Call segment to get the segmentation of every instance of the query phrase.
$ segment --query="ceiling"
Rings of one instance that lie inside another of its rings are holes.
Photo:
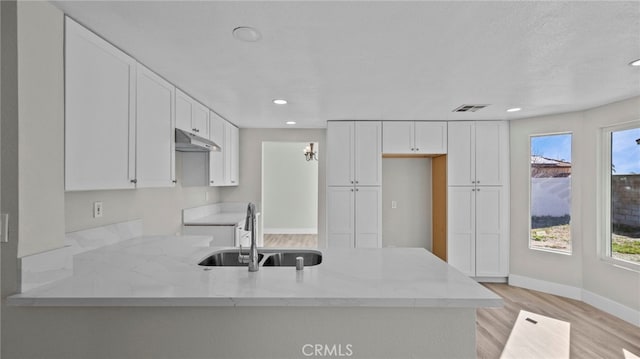
[[[513,119],[580,110],[640,95],[640,67],[629,67],[629,62],[640,58],[640,1],[622,2],[532,2],[338,1],[158,1],[54,1],[55,5],[238,126],[245,128],[282,128],[286,121],[296,121],[299,128],[324,128],[327,120],[466,120]],[[260,31],[262,38],[259,42],[242,42],[233,38],[232,30],[239,26],[252,26]],[[475,113],[453,113],[453,109],[463,104],[490,104]],[[274,105],[272,99],[283,98],[290,102],[286,105]],[[520,112],[506,113],[511,106],[524,108]]]

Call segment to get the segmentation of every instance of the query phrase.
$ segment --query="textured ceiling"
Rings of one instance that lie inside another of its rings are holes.
[[[640,58],[640,2],[433,2],[301,1],[297,2],[205,1],[181,2],[165,1],[55,1],[55,5],[240,127],[285,127],[285,121],[298,121],[297,127],[326,127],[326,120],[347,119],[397,120],[456,120],[511,119],[580,110],[640,95],[640,69],[628,66],[630,61]],[[241,42],[232,38],[232,30],[239,26],[251,26],[260,30],[263,38],[258,43]],[[476,113],[452,113],[461,104],[491,104]],[[271,102],[275,98],[286,98],[290,104],[278,107]],[[523,107],[523,112],[505,113],[509,107]]]

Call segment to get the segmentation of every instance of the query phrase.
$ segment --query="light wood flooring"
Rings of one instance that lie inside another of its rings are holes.
[[[605,358],[609,359],[624,358],[623,349],[640,356],[640,328],[609,314],[599,310],[583,302],[526,289],[510,286],[506,284],[484,283],[486,287],[500,295],[504,300],[505,304],[504,308],[486,308],[477,310],[477,358],[499,358],[520,310],[522,309],[571,323],[570,338],[570,350],[571,358]]]
[[[264,234],[263,237],[264,243],[264,247],[279,248],[317,248],[318,246],[317,235],[313,234]]]

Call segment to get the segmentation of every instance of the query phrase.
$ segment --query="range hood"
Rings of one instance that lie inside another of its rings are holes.
[[[175,150],[183,152],[200,152],[219,151],[221,150],[219,146],[211,140],[201,137],[189,132],[176,128],[175,133]]]

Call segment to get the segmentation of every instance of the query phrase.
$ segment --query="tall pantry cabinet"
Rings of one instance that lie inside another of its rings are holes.
[[[449,146],[447,172],[448,190],[448,211],[447,262],[469,276],[478,277],[506,277],[508,273],[509,239],[509,146],[508,142],[509,134],[508,123],[504,121],[483,121],[471,122],[461,121],[448,123],[448,142]]]
[[[382,127],[380,121],[329,121],[327,129],[327,226],[328,246],[334,248],[381,248],[382,198],[381,186],[382,170]]]

